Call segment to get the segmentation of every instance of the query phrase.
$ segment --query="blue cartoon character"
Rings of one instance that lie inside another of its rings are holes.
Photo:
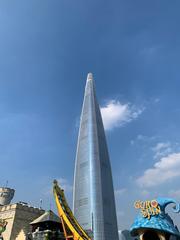
[[[173,221],[170,217],[165,211],[166,206],[172,203],[174,204],[173,209],[174,212],[179,213],[180,211],[180,206],[177,202],[170,198],[157,198],[159,199],[148,201],[136,201],[134,205],[135,208],[140,210],[140,212],[130,229],[131,235],[139,237],[140,240],[180,240],[180,233],[177,227],[177,226],[174,225]]]

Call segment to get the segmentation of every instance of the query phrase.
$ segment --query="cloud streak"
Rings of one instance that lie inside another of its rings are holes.
[[[152,149],[155,154],[154,159],[156,159],[166,156],[171,153],[173,152],[173,148],[172,148],[170,143],[168,142],[160,142],[158,143],[157,143],[155,147],[152,148]]]
[[[111,130],[117,127],[120,127],[127,123],[131,122],[133,120],[137,119],[140,114],[144,111],[144,108],[137,108],[128,103],[124,104],[123,104],[118,101],[114,100],[110,100],[104,107],[101,107],[101,112],[104,126],[105,130]]]
[[[172,154],[167,155],[169,156],[163,157],[159,160],[161,161],[156,162],[153,167],[146,170],[142,176],[137,179],[137,184],[141,187],[152,187],[166,183],[171,180],[175,178],[180,176],[180,153],[174,153]]]

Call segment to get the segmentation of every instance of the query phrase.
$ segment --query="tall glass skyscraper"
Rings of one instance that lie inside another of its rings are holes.
[[[85,93],[81,117],[78,141],[76,157],[74,180],[73,207],[74,214],[81,226],[92,236],[94,240],[118,240],[118,234],[116,213],[115,206],[114,194],[110,162],[101,114],[96,97],[92,74],[90,72],[87,77],[87,81],[85,89]]]

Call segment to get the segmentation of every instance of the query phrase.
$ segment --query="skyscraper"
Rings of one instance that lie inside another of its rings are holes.
[[[74,183],[73,202],[73,210],[75,216],[83,228],[92,236],[94,240],[118,240],[118,234],[116,213],[115,206],[114,194],[110,162],[101,114],[96,97],[92,73],[88,73],[87,80],[81,117],[75,165]]]

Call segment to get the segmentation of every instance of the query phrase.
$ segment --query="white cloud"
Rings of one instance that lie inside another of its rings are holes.
[[[166,156],[172,152],[173,150],[170,143],[168,142],[160,142],[158,143],[157,143],[155,147],[152,148],[153,152],[155,153],[154,158],[155,159]]]
[[[144,108],[139,108],[139,109],[133,106],[128,103],[124,104],[123,104],[118,101],[112,100],[108,102],[105,107],[101,107],[101,112],[105,129],[106,130],[110,130],[116,127],[119,127],[137,118],[144,110]]]
[[[159,144],[158,142],[154,148],[153,146],[153,151],[155,151],[156,152],[161,150],[170,146],[170,143],[169,142],[165,143],[161,142]]]
[[[167,182],[176,177],[179,177],[180,175],[180,153],[174,153],[162,158],[159,161],[154,164],[153,168],[147,169],[141,177],[140,177],[136,180],[138,185],[141,187],[151,187],[159,185]]]
[[[137,136],[137,140],[141,140],[144,141],[148,138],[147,137],[140,134]]]
[[[147,136],[140,134],[139,134],[135,137],[137,138],[131,139],[130,144],[133,145],[137,144],[140,145],[144,144],[148,144],[148,149],[149,147],[149,145],[156,140],[157,140],[158,136]]]
[[[160,101],[160,99],[159,98],[155,98],[154,101],[154,103],[159,103]]]

